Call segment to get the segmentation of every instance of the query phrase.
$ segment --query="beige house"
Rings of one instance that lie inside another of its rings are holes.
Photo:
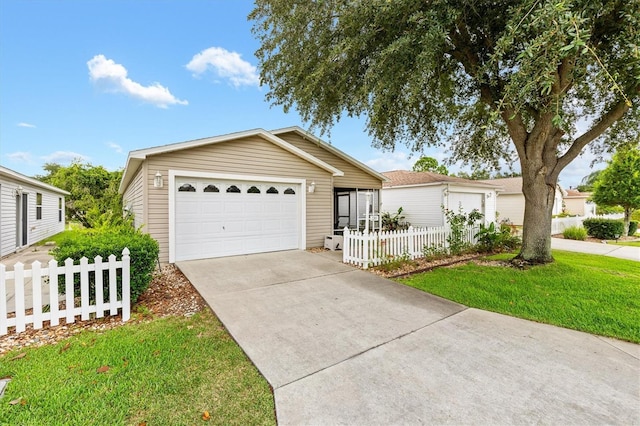
[[[567,189],[564,199],[565,212],[571,215],[586,216],[594,216],[596,213],[596,205],[592,202],[589,201],[592,193],[587,193],[581,192],[575,189]]]
[[[508,221],[516,225],[522,225],[524,217],[525,201],[524,195],[522,191],[522,177],[513,177],[509,178],[482,180],[478,181],[502,187],[503,191],[498,194],[496,206],[497,212],[497,221]],[[552,214],[555,215],[562,213],[563,209],[563,198],[565,193],[558,184],[556,188],[554,203]]]
[[[384,183],[382,193],[382,211],[392,213],[397,211],[401,207],[406,221],[415,227],[445,226],[445,217],[442,208],[457,212],[461,210],[467,214],[474,210],[478,211],[483,214],[486,223],[496,221],[496,197],[501,188],[497,185],[429,172],[417,172],[402,170],[397,170],[382,173],[390,180]]]
[[[160,261],[166,262],[323,246],[326,236],[345,226],[357,227],[365,213],[367,192],[372,193],[370,213],[378,212],[379,192],[385,177],[297,126],[271,131],[259,129],[138,150],[130,152],[120,186],[125,209],[134,215],[135,226],[140,227],[160,243]]]

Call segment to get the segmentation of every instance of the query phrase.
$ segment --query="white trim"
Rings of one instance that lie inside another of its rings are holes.
[[[175,263],[176,251],[175,244],[176,240],[175,235],[175,193],[176,187],[175,180],[179,177],[189,177],[205,179],[235,180],[244,181],[270,182],[277,183],[286,183],[300,185],[300,190],[296,192],[300,198],[300,202],[298,206],[298,211],[300,222],[299,249],[303,251],[306,247],[306,236],[307,232],[306,219],[306,179],[286,178],[265,176],[206,172],[168,169],[169,189],[169,210],[168,214],[169,228],[169,263]]]
[[[44,189],[60,194],[66,195],[70,195],[70,193],[66,191],[51,185],[45,183],[33,178],[27,176],[2,166],[0,166],[0,176],[5,176],[21,182],[27,184],[29,184],[35,187]]]

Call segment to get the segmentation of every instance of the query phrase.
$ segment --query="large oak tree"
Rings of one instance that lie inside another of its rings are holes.
[[[375,146],[391,149],[400,142],[418,151],[424,146],[447,146],[454,161],[484,163],[486,167],[497,167],[499,159],[519,159],[526,202],[521,260],[535,263],[552,261],[550,246],[551,217],[555,188],[560,172],[588,146],[596,153],[615,150],[620,141],[637,140],[640,117],[637,106],[640,96],[640,1],[634,0],[318,0],[257,0],[250,17],[254,22],[253,32],[261,42],[258,55],[262,82],[269,87],[267,99],[287,111],[294,107],[311,126],[327,132],[341,116],[367,116],[367,126]]]

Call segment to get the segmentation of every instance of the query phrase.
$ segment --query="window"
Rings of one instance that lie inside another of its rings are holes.
[[[42,219],[42,194],[40,193],[36,193],[36,219],[38,220]]]
[[[231,185],[231,186],[227,188],[226,192],[229,193],[239,193],[241,192],[239,188],[235,185]]]
[[[271,187],[266,191],[268,195],[269,194],[278,194],[279,192],[276,188],[272,186],[273,187]]]
[[[196,192],[196,188],[190,184],[188,183],[184,183],[186,184],[181,185],[178,190],[180,192]]]
[[[261,193],[260,189],[255,186],[251,186],[247,191],[247,193],[254,194],[259,194]]]
[[[213,184],[209,184],[204,188],[203,192],[209,192],[218,193],[220,192],[218,188],[214,185]]]
[[[295,194],[295,191],[291,188],[287,188],[284,192],[284,194],[286,194],[290,195]]]
[[[62,197],[59,197],[58,204],[58,221],[60,222],[64,221],[62,220],[63,212],[63,206]]]

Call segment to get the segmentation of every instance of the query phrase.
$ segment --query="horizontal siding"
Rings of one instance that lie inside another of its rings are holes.
[[[144,225],[144,199],[143,184],[144,182],[143,167],[140,167],[124,193],[123,198],[123,206],[131,208],[130,212],[134,215],[134,227],[137,229]]]
[[[525,199],[523,194],[498,194],[496,206],[497,210],[498,220],[501,221],[507,219],[516,225],[523,225]]]
[[[381,191],[382,207],[383,212],[395,213],[401,206],[403,209],[402,215],[405,215],[405,220],[415,227],[439,226],[443,226],[444,222],[442,210],[444,186],[432,186],[428,187],[396,188],[385,188]]]
[[[28,238],[27,245],[34,244],[58,233],[63,231],[65,226],[64,209],[64,196],[56,193],[21,182],[14,181],[3,177],[0,181],[0,200],[1,204],[0,211],[0,257],[15,252],[17,247],[16,198],[14,191],[20,185],[23,189],[23,196],[28,197],[28,216],[27,220]],[[37,220],[36,203],[36,193],[42,193],[42,218]],[[62,221],[59,221],[58,199],[62,197]]]
[[[331,184],[331,175],[326,171],[277,146],[257,136],[243,139],[215,144],[169,153],[152,156],[147,159],[146,176],[143,183],[148,189],[148,205],[146,230],[160,243],[160,260],[168,263],[168,232],[169,228],[168,181],[169,170],[181,170],[244,175],[305,179],[309,182],[314,181],[316,185],[315,193],[307,194],[306,216],[307,214],[306,239],[307,247],[323,246],[325,236],[332,232],[332,202],[333,192]],[[164,188],[153,188],[153,180],[157,171],[161,172],[165,180]]]
[[[305,139],[295,132],[280,134],[280,138],[290,143],[300,149],[344,172],[344,176],[338,176],[334,177],[334,187],[339,188],[381,189],[382,185],[381,180],[375,177],[334,154],[312,141]]]

